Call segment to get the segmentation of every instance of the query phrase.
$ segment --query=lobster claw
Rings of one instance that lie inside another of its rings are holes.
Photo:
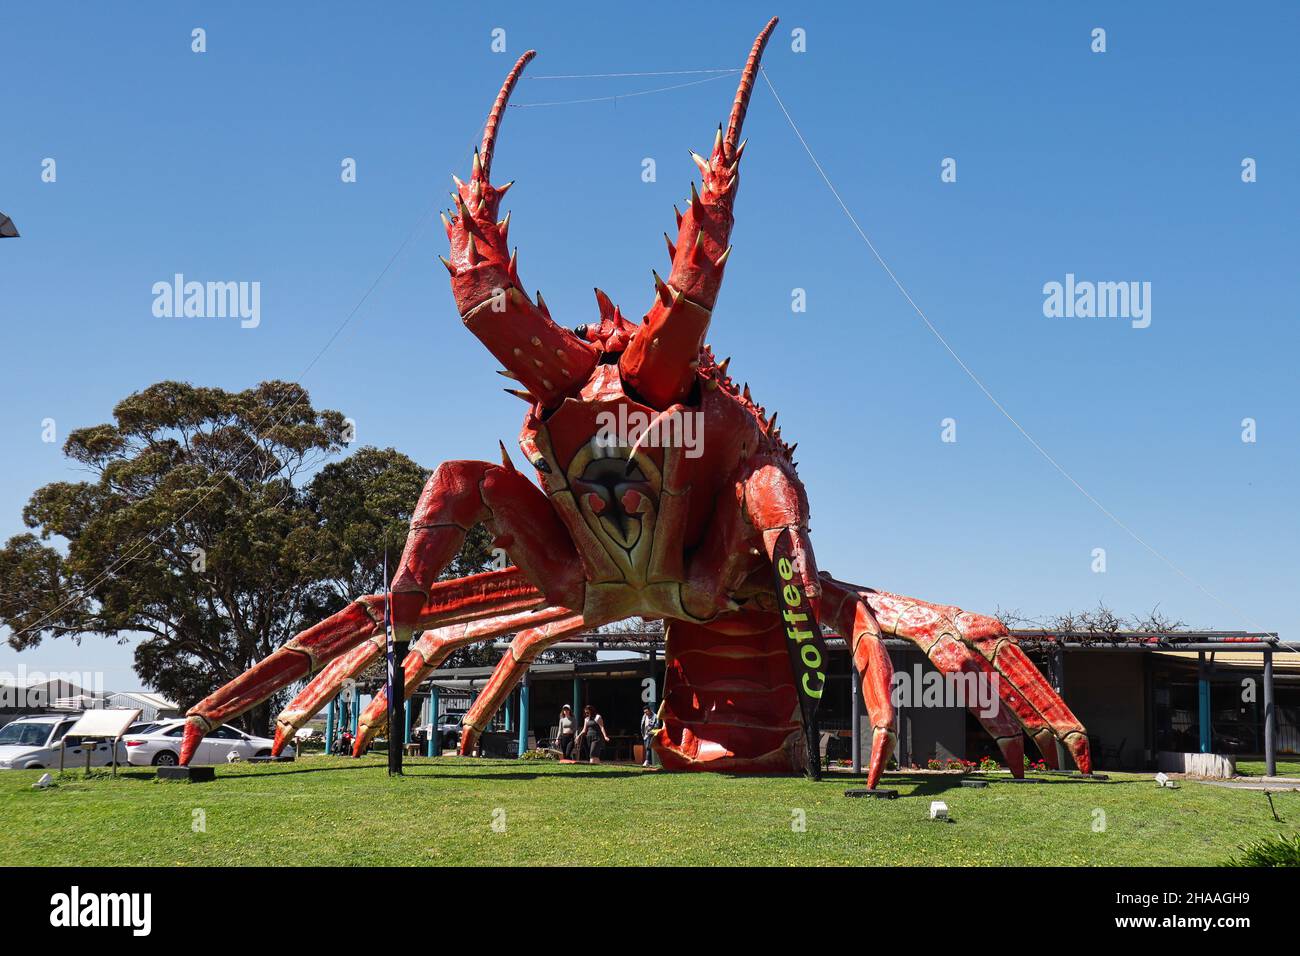
[[[501,200],[511,184],[492,186],[489,177],[501,121],[513,88],[535,51],[524,52],[507,76],[485,124],[482,145],[475,153],[469,182],[456,179],[455,208],[444,222],[450,245],[450,257],[445,260],[458,310],[465,324],[536,401],[549,408],[576,390],[587,380],[598,359],[598,350],[552,320],[539,296],[535,304],[524,291],[518,272],[517,256],[507,245],[509,218],[497,220]]]
[[[738,187],[738,165],[745,145],[738,140],[764,48],[778,21],[773,17],[756,38],[742,73],[725,134],[720,125],[709,158],[691,154],[702,175],[699,191],[693,182],[686,210],[678,215],[677,241],[667,243],[673,266],[666,284],[656,275],[656,297],[638,332],[619,362],[623,377],[648,404],[661,409],[685,399],[697,380],[693,364],[699,357],[730,252],[729,240],[733,222],[733,208]]]

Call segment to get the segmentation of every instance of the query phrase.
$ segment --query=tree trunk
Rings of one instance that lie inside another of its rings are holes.
[[[260,703],[245,713],[242,718],[245,723],[244,729],[251,734],[267,737],[271,736],[271,723],[273,718],[272,709],[272,700]]]

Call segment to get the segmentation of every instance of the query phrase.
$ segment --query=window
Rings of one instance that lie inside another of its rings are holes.
[[[58,724],[50,738],[49,743],[52,744],[62,739],[67,732],[75,723],[75,721],[70,720],[61,722]],[[80,738],[75,738],[70,742],[72,746],[80,746]]]
[[[28,722],[14,721],[0,728],[0,745],[36,747],[44,746],[48,738],[50,724],[43,722]]]

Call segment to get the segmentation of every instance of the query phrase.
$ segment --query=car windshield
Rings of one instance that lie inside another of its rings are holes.
[[[11,722],[0,729],[0,746],[44,746],[50,734],[51,724],[47,723],[23,722]]]

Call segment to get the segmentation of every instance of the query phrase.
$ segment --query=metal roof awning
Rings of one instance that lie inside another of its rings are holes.
[[[1212,651],[1206,652],[1210,661],[1218,668],[1259,669],[1264,665],[1264,651]],[[1284,674],[1300,676],[1300,653],[1284,652],[1275,652],[1273,659],[1274,673],[1280,676]],[[1199,661],[1202,652],[1190,651],[1160,650],[1155,653],[1158,657],[1194,665]]]
[[[529,680],[569,680],[579,677],[600,677],[608,679],[644,677],[647,661],[642,659],[571,663],[533,664],[529,671]],[[461,668],[437,672],[425,684],[452,691],[472,691],[482,689],[488,682],[493,672],[493,667]]]

